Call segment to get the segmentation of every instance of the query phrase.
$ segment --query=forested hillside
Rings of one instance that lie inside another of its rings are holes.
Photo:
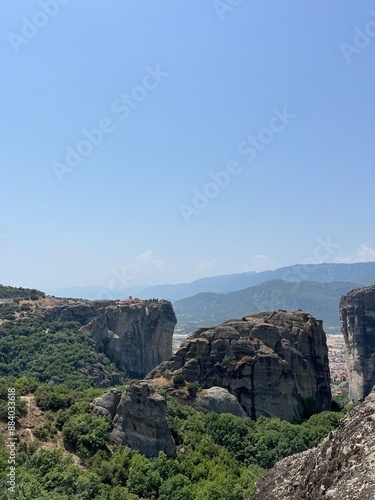
[[[75,389],[94,386],[98,387],[104,384],[110,385],[111,377],[119,371],[104,354],[98,352],[95,342],[89,332],[81,332],[79,322],[48,322],[34,318],[28,318],[15,321],[7,321],[0,326],[0,376],[11,376],[18,377],[22,375],[36,378],[39,382],[62,384],[66,384]]]
[[[108,441],[110,425],[106,418],[94,416],[89,412],[89,403],[104,390],[76,390],[60,385],[47,386],[25,376],[18,379],[7,377],[0,380],[0,430],[5,431],[5,410],[8,386],[15,387],[17,395],[17,483],[16,500],[69,500],[73,499],[124,500],[152,499],[175,500],[247,500],[254,490],[254,483],[281,458],[314,446],[336,426],[342,413],[326,412],[316,415],[298,425],[275,419],[260,418],[257,422],[227,414],[203,413],[182,405],[172,398],[167,396],[168,422],[177,445],[177,454],[169,459],[161,452],[157,458],[149,459],[128,447],[110,445]],[[0,469],[6,470],[8,456],[4,436],[0,433]],[[2,491],[6,491],[6,479],[3,475],[0,485]],[[27,412],[35,402],[40,410]],[[16,498],[10,494],[1,498]]]

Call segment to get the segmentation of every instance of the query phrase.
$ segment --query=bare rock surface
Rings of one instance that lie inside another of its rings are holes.
[[[375,285],[354,290],[341,298],[340,305],[340,313],[341,327],[345,340],[347,351],[347,360],[349,380],[349,397],[356,402],[361,401],[371,392],[375,384]]]
[[[352,410],[340,423],[339,427],[326,438],[315,448],[289,457],[281,461],[265,475],[258,485],[256,492],[250,500],[299,500],[303,499],[316,500],[374,500],[375,496],[375,393],[372,393],[364,402]]]
[[[173,455],[176,450],[175,443],[170,430],[167,424],[167,408],[165,399],[161,395],[153,393],[150,387],[147,383],[142,382],[128,386],[122,395],[113,422],[113,429],[110,438],[113,443],[127,445],[133,449],[138,450],[148,457],[157,457],[161,450],[169,456]]]
[[[116,304],[100,309],[90,323],[82,328],[90,331],[99,348],[113,361],[120,370],[126,370],[128,374],[136,378],[142,378],[154,367],[172,355],[172,338],[177,321],[170,301],[141,301],[137,304]]]
[[[247,417],[245,412],[239,403],[236,397],[231,394],[225,389],[221,387],[212,387],[212,388],[203,390],[198,393],[194,402],[194,406],[198,411],[205,410],[214,412],[219,414],[224,413],[229,413],[241,417]]]
[[[330,409],[331,400],[330,379],[326,338],[321,321],[308,314],[301,311],[289,313],[281,310],[276,312],[267,312],[248,316],[239,320],[232,320],[213,328],[201,329],[189,337],[177,352],[167,361],[153,369],[147,377],[151,379],[166,370],[171,371],[173,375],[182,374],[187,382],[198,382],[203,389],[209,389],[215,386],[222,387],[235,396],[247,415],[255,419],[260,416],[277,417],[291,421],[298,421],[302,416],[307,402],[316,405],[317,412]]]
[[[108,416],[112,419],[115,417],[122,393],[116,389],[111,389],[102,396],[96,399],[91,403],[90,407],[91,411],[94,415],[103,416]]]

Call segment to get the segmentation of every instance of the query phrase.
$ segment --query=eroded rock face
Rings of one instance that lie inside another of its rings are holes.
[[[349,397],[356,402],[361,401],[370,393],[375,384],[375,286],[372,286],[354,290],[341,298],[340,305],[340,313],[341,327],[345,340],[347,351],[347,360],[349,379]]]
[[[80,323],[81,327],[80,332],[89,331],[96,342],[100,352],[104,352],[119,369],[136,378],[143,378],[152,368],[172,356],[172,338],[177,320],[170,302],[163,300],[149,300],[131,299],[123,301],[103,300],[64,299],[53,297],[47,297],[39,301],[38,305],[29,315],[43,318],[46,322],[59,321],[74,321]],[[101,381],[101,385],[109,386],[118,383],[114,380]]]
[[[168,358],[172,355],[172,339],[175,325],[177,321],[171,303],[167,301],[141,302],[140,304],[130,305],[115,304],[101,309],[88,325],[83,328],[91,332],[100,349],[114,362],[119,369],[126,370],[129,375],[138,378],[142,378],[154,367]]]
[[[247,415],[255,419],[260,416],[277,417],[291,421],[299,420],[303,416],[305,403],[315,403],[317,411],[330,410],[331,398],[327,343],[321,321],[303,312],[288,313],[284,311],[269,313],[261,313],[249,316],[240,320],[232,320],[213,328],[197,330],[171,358],[154,369],[146,378],[153,378],[156,373],[167,369],[176,374],[182,373],[186,381],[191,382],[198,381],[204,390],[215,386],[223,387],[236,397]]]
[[[165,399],[160,395],[153,393],[147,383],[141,382],[137,384],[128,386],[120,399],[113,422],[113,429],[110,438],[113,443],[127,445],[133,449],[138,450],[148,457],[157,457],[161,450],[169,456],[173,455],[176,451],[176,447],[170,430],[167,424],[167,408]]]
[[[351,411],[340,424],[338,429],[333,432],[315,448],[289,457],[281,461],[265,475],[258,485],[256,492],[250,500],[292,500],[311,499],[318,500],[322,499],[341,500],[373,500],[375,489],[375,394],[371,395],[366,401]]]
[[[220,414],[223,413],[229,413],[241,417],[247,417],[245,412],[239,403],[236,397],[231,394],[225,389],[221,387],[212,387],[201,391],[197,395],[194,404],[194,406],[198,411],[205,410]]]
[[[95,415],[100,416],[109,416],[111,420],[115,417],[122,393],[116,389],[111,389],[105,393],[102,397],[97,398],[91,403],[90,408],[91,412]]]

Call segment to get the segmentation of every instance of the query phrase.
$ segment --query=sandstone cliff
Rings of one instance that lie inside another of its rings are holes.
[[[135,305],[119,304],[111,305],[99,310],[90,323],[83,328],[90,331],[100,350],[106,354],[116,365],[121,370],[126,370],[128,374],[137,378],[141,378],[157,365],[172,356],[172,339],[175,325],[177,321],[171,304],[167,301],[145,301]]]
[[[30,304],[31,310],[26,314],[42,318],[46,322],[59,321],[75,321],[80,323],[82,331],[90,332],[97,344],[98,351],[102,352],[121,370],[136,378],[143,378],[152,368],[169,358],[172,354],[172,338],[177,320],[170,302],[162,300],[144,300],[134,299],[123,301],[99,300],[93,301],[77,299],[62,299],[48,296]]]
[[[219,386],[225,388],[236,397],[247,415],[255,419],[260,416],[277,417],[292,421],[299,420],[303,415],[307,405],[315,406],[317,411],[330,409],[331,397],[326,337],[322,327],[322,322],[303,312],[288,313],[284,311],[269,313],[261,313],[249,316],[240,320],[232,320],[213,328],[197,330],[171,358],[154,369],[146,378],[153,378],[159,372],[169,369],[174,375],[182,374],[187,382],[198,381],[203,389]]]
[[[109,439],[115,444],[122,444],[139,451],[148,457],[157,457],[161,450],[169,456],[175,454],[176,446],[167,423],[167,408],[165,399],[160,395],[154,393],[147,383],[141,382],[128,386],[121,396],[117,390],[110,390],[100,398],[95,399],[91,406],[91,410],[95,415],[109,416],[113,421],[113,430]]]
[[[326,438],[315,448],[289,457],[281,461],[272,469],[268,472],[258,485],[257,490],[250,500],[294,500],[309,499],[318,500],[322,499],[341,500],[373,500],[375,496],[375,396],[373,392],[366,401],[355,408],[341,421],[339,427]]]
[[[371,391],[375,384],[375,286],[372,286],[354,290],[341,298],[340,305],[340,313],[341,327],[345,340],[347,351],[347,360],[349,379],[349,398],[355,401],[362,401]]]

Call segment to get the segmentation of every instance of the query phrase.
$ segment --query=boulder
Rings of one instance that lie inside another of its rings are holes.
[[[194,402],[194,406],[198,411],[205,410],[220,414],[223,413],[229,413],[241,417],[246,417],[246,414],[235,396],[231,394],[225,389],[221,387],[212,387],[212,388],[203,390],[198,393]]]
[[[109,416],[112,420],[116,414],[117,410],[121,397],[122,392],[116,389],[111,389],[105,393],[102,397],[97,398],[91,403],[90,407],[91,411],[94,415],[103,416]]]

